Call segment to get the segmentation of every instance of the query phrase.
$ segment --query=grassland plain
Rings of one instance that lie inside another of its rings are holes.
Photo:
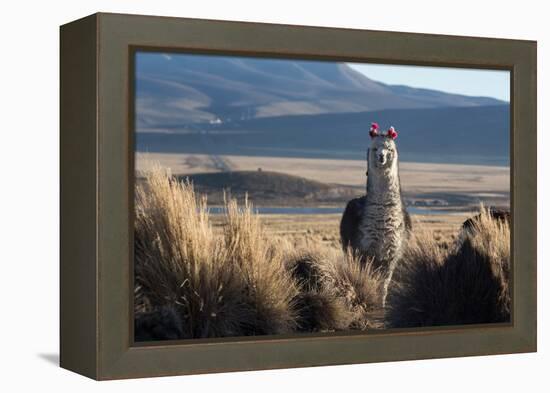
[[[400,174],[404,192],[415,193],[438,192],[457,192],[478,194],[491,193],[497,194],[508,193],[510,184],[509,167],[474,165],[446,164],[409,162],[400,162]],[[231,170],[248,171],[262,170],[280,172],[326,183],[331,183],[364,188],[366,166],[365,161],[352,160],[273,157],[265,156],[216,156],[223,160]],[[220,172],[216,159],[209,155],[193,154],[145,153],[137,152],[136,157],[137,171],[147,169],[153,163],[157,162],[165,167],[169,167],[174,175]]]
[[[319,243],[337,249],[341,248],[339,229],[341,214],[271,214],[267,215],[258,215],[265,230],[271,236],[286,238],[297,246]],[[417,215],[412,215],[413,226],[429,229],[437,241],[446,246],[450,244],[455,240],[464,221],[473,215],[468,212],[456,212],[458,213]],[[221,232],[224,221],[223,215],[212,215],[211,220],[215,230]]]
[[[404,195],[409,206],[429,207],[425,215],[420,211],[412,211],[413,222],[433,230],[436,237],[445,243],[452,241],[463,221],[478,210],[480,202],[488,206],[509,207],[510,172],[508,167],[426,163],[400,162],[400,175]],[[318,205],[344,207],[346,201],[355,195],[363,195],[365,186],[365,161],[349,160],[240,156],[215,156],[194,154],[136,153],[136,169],[138,173],[149,168],[156,162],[170,169],[173,175],[180,176],[203,174],[219,174],[229,169],[235,171],[257,171],[282,173],[303,178],[315,182],[334,185],[339,194],[335,199],[311,200]],[[330,214],[273,214],[261,215],[262,222],[268,232],[278,236],[286,236],[297,242],[316,241],[338,247],[340,213]],[[248,193],[255,206],[302,205],[309,202],[304,198],[283,198],[277,196],[277,191],[273,188],[273,197],[262,201],[266,194],[256,195]],[[221,186],[217,191],[208,195],[210,202],[220,205],[223,194]],[[217,226],[222,218],[213,215],[213,224]]]
[[[324,244],[316,239],[323,234],[311,233],[297,236],[301,244],[287,236],[291,228],[278,237],[263,219],[248,202],[239,206],[235,200],[226,200],[223,214],[210,215],[204,196],[195,193],[192,185],[172,176],[159,166],[145,174],[145,180],[137,185],[136,197],[135,246],[135,332],[137,341],[292,333],[297,332],[332,332],[346,330],[367,330],[384,328],[502,322],[510,319],[509,271],[510,237],[508,222],[494,221],[484,209],[470,228],[455,231],[456,241],[447,244],[438,239],[434,232],[420,223],[410,239],[410,246],[392,283],[386,307],[381,307],[382,279],[378,272],[372,269],[370,261],[362,263],[357,256],[332,244]]]

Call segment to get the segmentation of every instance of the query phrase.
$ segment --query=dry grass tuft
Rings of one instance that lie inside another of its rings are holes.
[[[156,312],[165,307],[173,307],[181,318],[182,328],[181,338],[219,337],[286,332],[291,329],[293,320],[290,301],[294,294],[294,288],[291,284],[290,274],[285,274],[280,259],[261,239],[249,210],[243,214],[236,211],[233,202],[229,202],[227,208],[228,229],[224,238],[216,237],[210,224],[205,199],[196,197],[192,184],[175,181],[164,169],[157,167],[146,173],[145,185],[138,185],[136,193],[135,248],[135,267],[136,285],[151,308],[150,312]],[[137,313],[137,320],[146,314]]]
[[[297,314],[297,330],[301,332],[329,332],[347,330],[353,317],[343,300],[339,295],[329,288],[322,288],[315,290],[308,290],[303,288],[295,299]]]
[[[510,258],[510,230],[507,222],[492,219],[487,209],[482,207],[480,214],[472,226],[461,234],[461,240],[450,250],[442,249],[429,233],[418,233],[413,236],[407,251],[395,274],[390,290],[386,315],[386,322],[389,327],[407,327],[505,322],[510,320],[510,301],[509,280]]]
[[[338,250],[316,246],[296,253],[287,264],[300,284],[303,292],[308,295],[306,299],[312,303],[319,302],[321,298],[325,304],[325,313],[317,313],[317,325],[324,326],[326,330],[333,330],[356,329],[363,330],[381,327],[382,280],[379,274],[373,271],[371,264],[363,265],[359,263],[359,259],[350,252],[344,255]],[[308,316],[308,322],[314,319]],[[299,303],[304,305],[304,299]],[[312,298],[315,294],[319,298]],[[318,328],[314,330],[322,330]]]
[[[347,329],[352,321],[353,316],[344,300],[329,282],[327,268],[336,260],[331,258],[331,250],[317,245],[296,250],[288,249],[286,262],[287,270],[291,272],[299,286],[300,292],[296,298],[296,303],[298,330],[306,332],[338,331]]]
[[[383,277],[375,271],[371,262],[361,263],[361,258],[349,251],[341,258],[341,262],[333,265],[330,273],[331,283],[333,287],[344,299],[350,310],[353,314],[353,318],[350,328],[363,330],[367,329],[382,328],[382,319]]]
[[[277,334],[291,332],[296,328],[293,300],[297,296],[298,290],[291,275],[285,268],[282,251],[267,240],[260,223],[258,215],[253,212],[251,204],[245,199],[244,206],[240,208],[235,200],[226,201],[226,224],[224,228],[224,245],[230,265],[237,267],[244,282],[245,292],[244,296],[249,300],[254,312],[253,319],[248,322],[249,334]]]

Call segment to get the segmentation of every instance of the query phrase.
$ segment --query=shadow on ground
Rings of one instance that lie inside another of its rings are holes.
[[[55,353],[40,353],[42,354],[38,354],[37,356],[47,362],[56,366],[59,366],[59,354]]]

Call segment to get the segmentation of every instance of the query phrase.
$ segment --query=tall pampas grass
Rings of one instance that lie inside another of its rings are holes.
[[[298,289],[291,275],[285,268],[283,256],[283,252],[267,239],[258,217],[249,201],[245,197],[244,206],[239,206],[235,200],[226,201],[225,206],[226,218],[223,235],[223,242],[227,260],[231,266],[236,267],[244,284],[244,295],[253,309],[252,319],[246,323],[250,334],[278,334],[291,332],[296,329],[294,299],[298,293]]]
[[[224,237],[215,236],[209,217],[206,200],[195,194],[192,184],[175,180],[167,171],[157,166],[145,174],[145,181],[136,187],[135,248],[135,268],[136,286],[139,290],[139,305],[136,317],[136,331],[140,330],[142,318],[154,319],[150,314],[165,312],[167,306],[173,309],[182,323],[181,338],[198,338],[283,333],[291,331],[294,327],[292,300],[296,294],[296,288],[289,273],[284,269],[281,256],[272,248],[264,237],[257,219],[248,203],[241,210],[233,200],[226,202],[226,221]],[[164,338],[160,329],[158,339]],[[144,304],[149,304],[149,309],[144,309]]]
[[[134,260],[136,283],[150,304],[151,313],[168,306],[173,308],[180,317],[182,325],[182,338],[197,338],[239,335],[243,333],[242,320],[252,315],[253,309],[242,298],[243,284],[237,268],[229,263],[222,243],[216,239],[210,224],[205,199],[199,198],[195,194],[191,184],[176,181],[164,170],[159,167],[155,167],[145,174],[145,182],[136,187],[135,216],[135,249]],[[137,314],[135,321],[139,322],[141,314]]]
[[[389,327],[408,327],[505,322],[510,321],[510,230],[508,222],[492,218],[489,211],[482,207],[481,212],[468,228],[463,229],[457,244],[449,250],[445,250],[436,243],[430,233],[425,232],[415,233],[396,273],[390,290],[386,315],[386,322]]]

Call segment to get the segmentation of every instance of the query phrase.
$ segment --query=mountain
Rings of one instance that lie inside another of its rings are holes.
[[[183,132],[179,128],[172,132],[137,132],[137,150],[151,152],[262,156],[352,159],[364,159],[369,140],[368,129],[370,122],[377,120],[384,129],[393,124],[400,133],[397,140],[401,160],[406,161],[499,165],[509,166],[509,105],[491,106],[429,108],[421,109],[395,109],[367,112],[284,116],[253,119],[223,124],[207,124],[193,131]]]
[[[179,54],[172,55],[142,52],[137,54],[136,69],[136,99],[138,131],[153,130],[213,122],[227,122],[266,117],[376,111],[387,109],[406,109],[448,107],[470,107],[505,104],[493,98],[464,96],[425,89],[387,85],[370,79],[343,63],[316,61]]]
[[[359,159],[364,159],[370,122],[377,121],[384,129],[393,124],[399,132],[400,159],[407,161],[509,165],[509,130],[510,108],[509,103],[486,97],[471,97],[432,90],[384,84],[372,80],[343,63],[311,61],[199,55],[169,55],[157,53],[138,53],[136,64],[136,147],[137,151],[233,155]]]

